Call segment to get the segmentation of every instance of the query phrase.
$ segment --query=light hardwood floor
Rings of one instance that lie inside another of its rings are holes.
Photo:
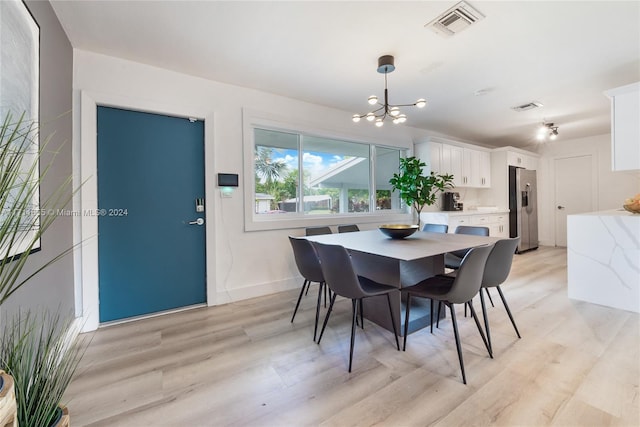
[[[427,328],[409,336],[407,352],[397,352],[392,334],[372,323],[357,331],[353,373],[347,373],[350,326],[350,301],[339,299],[320,347],[312,341],[316,286],[305,299],[293,325],[290,321],[298,290],[291,291],[216,307],[197,309],[100,329],[94,335],[79,372],[66,394],[73,426],[345,426],[349,425],[412,426],[548,426],[640,426],[640,318],[637,314],[567,299],[566,281],[566,250],[546,247],[515,257],[512,274],[503,288],[523,338],[518,339],[494,291],[496,307],[489,309],[495,359],[489,358],[472,320],[458,315],[468,384],[462,384],[450,320],[446,318],[432,336]]]

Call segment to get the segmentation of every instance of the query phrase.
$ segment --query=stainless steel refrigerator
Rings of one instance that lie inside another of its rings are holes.
[[[538,248],[538,225],[537,202],[537,195],[536,170],[529,170],[513,166],[509,166],[509,205],[510,213],[509,217],[510,229],[510,237],[521,237],[516,253],[520,253]]]

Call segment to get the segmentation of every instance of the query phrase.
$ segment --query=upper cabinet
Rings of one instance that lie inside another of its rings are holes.
[[[640,169],[640,82],[607,91],[605,93],[611,100],[611,126],[612,148],[612,169],[616,171],[623,170],[633,170]]]
[[[454,176],[454,185],[457,187],[466,187],[489,188],[491,184],[491,159],[489,151],[433,141],[416,143],[414,151],[415,155],[427,164],[425,171],[426,173],[433,172],[444,174],[450,174]]]
[[[507,165],[520,167],[531,170],[537,170],[537,157],[530,155],[519,153],[521,152],[507,151]]]

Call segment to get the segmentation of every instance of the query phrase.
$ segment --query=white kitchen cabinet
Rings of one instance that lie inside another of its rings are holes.
[[[414,156],[426,164],[423,170],[425,175],[429,175],[432,171],[437,173],[441,171],[442,144],[435,142],[424,142],[414,144]]]
[[[442,174],[449,174],[453,175],[454,179],[453,183],[455,187],[491,188],[491,156],[490,152],[465,146],[455,145],[444,142],[428,141],[430,142],[419,142],[414,145],[414,156],[419,158],[428,165],[423,169],[427,175],[431,171]]]
[[[465,186],[463,170],[463,148],[456,146],[446,144],[442,144],[441,170],[439,172],[443,174],[451,174],[454,178],[453,184],[457,187]]]
[[[491,182],[490,178],[491,172],[491,166],[490,153],[488,152],[464,148],[463,153],[463,182],[461,186],[481,188],[489,188]]]
[[[454,233],[456,228],[461,225],[466,226],[481,226],[488,227],[490,236],[509,238],[508,212],[492,213],[488,213],[473,211],[461,211],[459,212],[441,211],[439,212],[425,212],[421,214],[421,223],[447,224],[449,226],[448,233]]]
[[[627,170],[636,170],[640,168],[640,82],[610,90],[604,93],[611,99],[611,130],[612,152],[612,170],[616,171]]]
[[[521,152],[507,151],[507,164],[511,166],[516,166],[532,170],[537,170],[537,157],[520,153]]]

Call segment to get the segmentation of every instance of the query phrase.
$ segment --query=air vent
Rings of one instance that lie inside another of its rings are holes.
[[[483,19],[484,15],[464,1],[462,1],[451,8],[424,26],[430,28],[438,34],[445,37],[449,37],[454,35]]]
[[[542,103],[535,101],[533,101],[528,103],[512,107],[510,108],[513,110],[519,112],[525,111],[541,107],[544,105]]]

